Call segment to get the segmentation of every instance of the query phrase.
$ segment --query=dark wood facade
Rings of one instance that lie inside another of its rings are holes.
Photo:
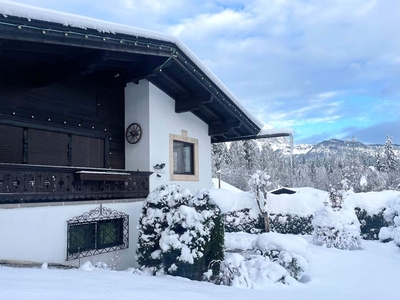
[[[54,83],[39,87],[32,86],[25,81],[10,80],[3,75],[7,73],[4,65],[0,65],[0,153],[0,204],[19,203],[73,201],[103,199],[144,198],[149,194],[149,172],[124,171],[124,87],[110,89],[102,86],[96,79],[86,75],[78,74]]]
[[[72,201],[108,199],[145,198],[149,192],[149,180],[150,172],[136,172],[132,170],[125,170],[124,105],[124,95],[125,81],[111,80],[120,71],[113,66],[98,70],[92,63],[98,53],[80,48],[64,47],[4,39],[0,40],[0,204],[19,203]]]
[[[0,163],[14,163],[67,166],[124,169],[124,90],[122,86],[118,89],[106,89],[90,77],[79,74],[57,83],[40,87],[31,86],[24,82],[6,82],[3,78],[0,82],[0,150]],[[100,161],[94,162],[89,161],[90,153],[95,156],[102,156]],[[13,160],[6,154],[7,150],[14,149],[15,156]],[[0,73],[4,74],[4,65],[0,65]]]

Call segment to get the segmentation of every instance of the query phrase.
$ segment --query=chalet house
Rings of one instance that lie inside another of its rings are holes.
[[[101,261],[115,264],[118,269],[135,264],[136,230],[142,200],[158,185],[168,183],[179,183],[192,190],[211,187],[211,143],[256,137],[263,126],[243,108],[233,94],[178,40],[156,33],[101,21],[0,0],[0,261],[21,261],[57,263],[77,265],[84,260]]]

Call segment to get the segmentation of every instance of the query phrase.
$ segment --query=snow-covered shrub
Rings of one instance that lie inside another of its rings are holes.
[[[313,228],[311,221],[313,217],[312,215],[305,216],[301,216],[290,214],[285,215],[279,214],[269,214],[270,221],[270,225],[271,231],[283,234],[312,234]]]
[[[360,224],[354,211],[354,209],[344,204],[341,209],[335,209],[328,205],[328,206],[323,207],[315,212],[312,222],[314,230],[313,233],[313,242],[317,245],[324,245],[329,248],[332,247],[345,250],[355,250],[361,248],[360,227]]]
[[[263,232],[265,229],[263,217],[259,213],[254,210],[247,208],[241,209],[242,210],[228,212],[225,216],[225,232],[237,232],[258,233]]]
[[[284,268],[287,272],[284,277],[279,277],[277,281],[287,282],[289,280],[285,277],[289,276],[297,280],[300,280],[308,266],[307,258],[307,243],[303,238],[270,232],[262,234],[253,242],[253,249],[258,253],[265,257],[267,257],[273,262],[277,263]]]
[[[285,235],[271,232],[260,234],[255,241],[254,238],[248,239],[249,235],[239,233],[243,240],[237,245],[236,233],[229,234],[226,243],[228,248],[237,251],[241,249],[242,253],[227,253],[225,260],[221,262],[220,276],[215,282],[220,284],[231,285],[239,287],[256,288],[277,283],[290,284],[295,284],[299,282],[305,282],[308,277],[305,273],[308,266],[307,258],[308,256],[307,245],[307,241],[300,237],[289,235]]]
[[[379,232],[382,227],[387,227],[389,224],[385,219],[383,215],[384,211],[383,210],[377,214],[373,214],[369,213],[364,209],[356,207],[355,209],[355,213],[360,223],[361,235],[362,238],[368,240],[378,240]]]
[[[389,224],[389,226],[387,227],[383,227],[380,232],[379,235],[379,239],[382,241],[387,241],[392,238],[394,242],[400,247],[400,197],[399,197],[384,211],[384,215],[385,219]]]
[[[217,279],[216,283],[223,285],[248,288],[252,288],[252,283],[249,277],[245,263],[245,259],[242,255],[235,253],[229,253],[226,257],[221,263],[220,272],[219,278]]]
[[[138,231],[139,236],[137,250],[137,261],[140,266],[145,266],[148,268],[157,268],[162,262],[161,258],[157,255],[156,256],[158,250],[160,252],[159,242],[163,231],[168,225],[166,217],[172,210],[171,206],[173,205],[175,200],[173,198],[174,194],[179,194],[182,188],[179,186],[173,186],[163,185],[156,188],[153,192],[149,194],[146,200],[143,204],[141,215],[139,220]]]
[[[206,190],[201,191],[194,195],[187,189],[183,188],[179,185],[161,185],[152,192],[144,202],[138,228],[139,232],[137,254],[138,262],[142,269],[149,269],[155,274],[161,273],[186,277],[192,279],[201,280],[211,261],[223,259],[223,243],[224,233],[222,219],[219,208],[209,203],[209,196]]]

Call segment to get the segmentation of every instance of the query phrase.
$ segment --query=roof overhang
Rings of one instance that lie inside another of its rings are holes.
[[[0,62],[3,74],[28,75],[24,80],[31,80],[30,84],[36,86],[47,85],[75,73],[86,74],[101,81],[103,85],[116,86],[124,86],[128,82],[137,82],[142,79],[148,80],[175,100],[175,113],[191,112],[209,125],[209,133],[212,143],[239,140],[257,136],[263,125],[244,109],[233,94],[206,68],[198,60],[184,45],[173,40],[151,36],[140,32],[136,35],[132,34],[68,26],[57,22],[4,14],[0,14]],[[40,75],[31,76],[33,71]]]

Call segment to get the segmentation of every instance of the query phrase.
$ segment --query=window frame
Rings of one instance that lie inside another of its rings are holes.
[[[169,158],[169,162],[170,168],[169,167],[170,174],[170,181],[199,181],[199,146],[198,139],[187,137],[187,130],[182,130],[181,135],[174,134],[170,134],[169,141],[169,151],[170,155]],[[174,146],[174,142],[179,142],[184,144],[188,144],[192,146],[192,159],[191,163],[192,171],[191,173],[176,173],[174,168],[175,164]]]

